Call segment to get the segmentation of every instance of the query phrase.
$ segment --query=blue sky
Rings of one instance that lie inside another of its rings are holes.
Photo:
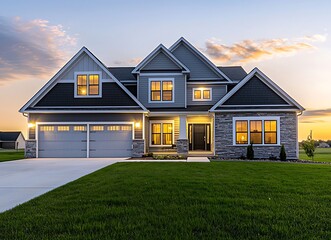
[[[331,129],[328,136],[322,134],[324,128],[331,128],[331,104],[329,92],[331,88],[331,47],[328,35],[331,28],[331,1],[124,1],[32,1],[1,0],[0,5],[0,87],[0,101],[16,96],[14,101],[6,104],[6,119],[1,119],[0,129],[24,129],[26,121],[17,111],[69,58],[83,46],[87,47],[108,66],[123,65],[134,65],[161,43],[169,48],[179,37],[183,36],[206,55],[217,65],[241,65],[248,71],[257,66],[294,98],[310,111],[300,121],[300,133],[302,137],[309,133],[309,129],[316,130],[321,138],[331,138]],[[25,54],[17,53],[19,43],[24,43]],[[240,48],[245,48],[245,53],[237,55]],[[12,74],[13,69],[20,69],[20,73]]]

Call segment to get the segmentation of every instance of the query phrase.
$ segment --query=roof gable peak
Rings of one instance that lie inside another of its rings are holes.
[[[243,87],[248,82],[255,76],[262,82],[265,84],[283,99],[290,105],[294,106],[294,107],[298,108],[299,111],[304,111],[305,109],[297,102],[292,98],[282,89],[269,78],[260,70],[256,67],[242,80],[229,92],[213,106],[210,110],[211,112],[216,111],[218,111],[216,109],[221,106]]]
[[[232,82],[232,80],[225,74],[213,63],[203,54],[188,41],[183,37],[180,37],[169,49],[170,52],[172,52],[179,46],[183,43],[184,44],[194,53],[210,68],[217,74],[224,78],[225,79],[229,82]]]
[[[189,73],[190,71],[187,67],[176,58],[163,44],[160,44],[148,55],[136,66],[132,72],[134,74],[139,74],[141,69],[154,59],[161,51],[175,64],[180,68],[181,68],[183,73]]]

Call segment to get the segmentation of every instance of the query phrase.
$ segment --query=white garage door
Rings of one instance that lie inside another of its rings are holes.
[[[42,125],[38,127],[38,157],[62,157],[83,158],[87,156],[87,125]]]
[[[132,153],[132,125],[118,124],[109,124],[105,125],[90,125],[90,131],[89,154],[91,158],[96,157],[96,158],[101,157],[130,157]]]
[[[133,132],[131,124],[105,124],[95,125],[80,124],[76,125],[38,125],[38,157],[44,158],[46,157],[53,158],[51,157],[68,158],[84,158],[88,156],[88,152],[90,158],[124,157],[130,157],[132,153],[132,144]],[[87,143],[87,139],[89,139],[89,144]],[[89,151],[86,150],[89,145]],[[88,126],[90,129],[87,131]]]

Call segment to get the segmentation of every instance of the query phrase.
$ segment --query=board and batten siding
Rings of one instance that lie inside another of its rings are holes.
[[[143,117],[142,119],[142,114],[136,113],[113,113],[115,114],[107,113],[67,113],[69,114],[61,113],[49,113],[45,114],[39,113],[29,113],[29,122],[32,123],[43,122],[62,123],[66,123],[70,124],[70,122],[88,122],[92,123],[103,122],[118,122],[140,122],[142,127]],[[142,128],[139,129],[135,128],[135,139],[142,139]],[[36,139],[35,132],[35,128],[29,128],[29,139]]]
[[[62,80],[73,80],[74,78],[74,73],[77,72],[84,72],[97,71],[101,71],[102,73],[102,79],[111,79],[109,75],[104,71],[102,70],[100,66],[96,63],[85,53],[83,54],[82,54],[68,70],[64,72],[60,78]]]
[[[165,75],[161,76],[156,75],[154,76],[140,76],[139,78],[138,89],[138,98],[141,103],[147,108],[174,107],[184,107],[185,105],[185,76],[183,75],[172,75],[170,74],[166,76]],[[174,102],[149,102],[149,79],[168,79],[173,77],[174,81],[174,88],[173,92]]]
[[[144,66],[141,70],[180,70],[182,69],[178,66],[171,60],[162,52],[159,52],[151,61]]]
[[[173,55],[181,62],[190,70],[190,78],[203,80],[204,79],[221,79],[219,80],[225,79],[214,72],[204,61],[184,45],[185,44],[180,44],[177,48],[172,51]]]
[[[187,105],[213,105],[217,103],[226,93],[226,86],[224,85],[193,85],[188,84],[187,87]],[[193,88],[212,88],[212,100],[210,101],[193,101]]]

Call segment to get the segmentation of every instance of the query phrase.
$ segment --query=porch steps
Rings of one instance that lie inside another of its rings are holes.
[[[187,160],[187,162],[210,162],[208,158],[206,157],[188,157]]]

